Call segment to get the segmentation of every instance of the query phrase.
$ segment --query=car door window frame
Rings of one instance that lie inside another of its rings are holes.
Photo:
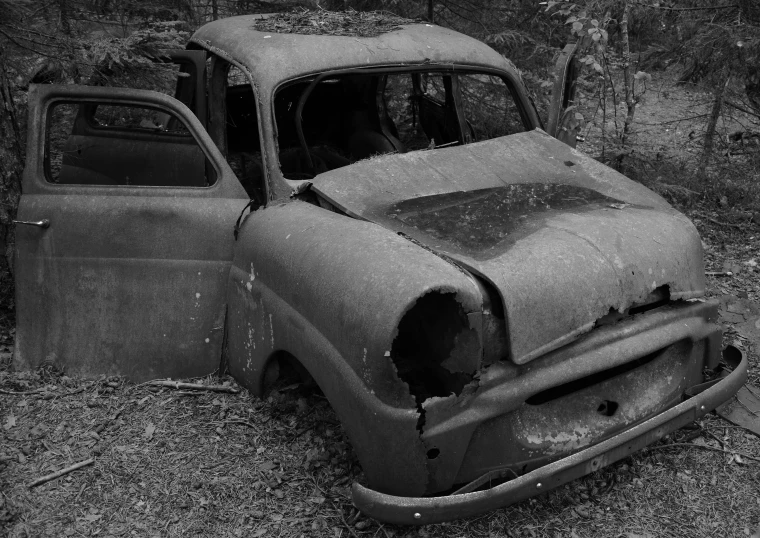
[[[35,193],[56,193],[64,189],[73,194],[108,194],[161,196],[171,192],[184,196],[209,196],[235,198],[246,198],[245,192],[227,163],[194,113],[184,104],[172,97],[155,91],[114,88],[75,86],[32,85],[29,90],[30,116],[37,127],[28,129],[27,154],[27,165],[24,175],[24,192]],[[54,103],[77,103],[112,104],[153,108],[175,116],[186,125],[190,135],[202,151],[209,166],[213,168],[216,178],[215,184],[207,186],[154,186],[61,184],[51,183],[46,180],[45,169],[48,158],[49,115]]]
[[[208,133],[225,159],[229,156],[226,119],[227,115],[227,105],[226,101],[228,85],[228,74],[231,67],[237,67],[245,76],[252,90],[257,122],[257,127],[259,139],[259,150],[261,154],[262,164],[264,197],[267,202],[271,200],[273,190],[269,171],[268,162],[267,146],[264,142],[265,136],[262,126],[262,119],[260,99],[258,90],[251,73],[245,66],[228,57],[213,53],[209,53],[210,65],[208,72]]]

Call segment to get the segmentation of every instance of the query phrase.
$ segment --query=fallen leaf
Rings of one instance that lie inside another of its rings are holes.
[[[15,416],[11,414],[12,415],[8,415],[4,424],[4,429],[8,430],[16,425],[16,418]]]
[[[79,518],[77,518],[77,520],[82,521],[86,521],[91,523],[97,521],[103,516],[99,514],[90,513],[86,513],[83,517]]]
[[[156,430],[156,428],[152,423],[148,423],[145,430],[144,435],[143,435],[146,440],[151,440]]]

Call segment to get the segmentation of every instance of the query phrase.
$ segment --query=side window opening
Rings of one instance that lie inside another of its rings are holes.
[[[491,75],[483,74],[467,74],[459,76],[461,94],[465,117],[472,132],[473,140],[478,141],[519,133],[526,130],[519,108],[510,90],[502,79]]]
[[[230,65],[226,75],[225,102],[225,119],[227,160],[250,198],[260,205],[264,205],[266,200],[265,191],[265,176],[261,151],[256,102],[252,87],[246,75],[236,66]]]
[[[216,175],[202,150],[183,122],[172,114],[153,107],[91,102],[84,103],[54,102],[49,109],[46,126],[46,142],[45,161],[46,177],[49,182],[61,184],[184,187],[206,187],[215,183]]]
[[[418,150],[454,144],[460,141],[460,129],[452,84],[452,76],[438,73],[421,73],[409,75],[389,75],[386,98],[391,104],[389,108],[393,122],[399,127],[400,139],[407,150]]]

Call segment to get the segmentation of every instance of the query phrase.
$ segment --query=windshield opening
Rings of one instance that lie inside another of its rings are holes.
[[[465,72],[408,70],[408,72],[364,73],[351,72],[323,78],[313,85],[314,78],[295,82],[280,88],[275,95],[274,108],[278,137],[280,167],[285,179],[310,179],[321,173],[382,154],[430,150],[481,141],[526,131],[530,128],[510,87],[502,77],[477,71]],[[302,104],[300,119],[297,111],[305,92],[309,92]]]

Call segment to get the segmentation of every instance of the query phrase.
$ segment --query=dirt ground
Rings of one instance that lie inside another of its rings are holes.
[[[256,537],[260,536],[387,537],[626,537],[739,537],[752,535],[760,525],[760,438],[713,415],[612,466],[533,499],[471,519],[416,528],[377,524],[359,515],[350,503],[350,483],[364,478],[341,427],[324,397],[300,385],[284,387],[265,401],[253,400],[244,389],[237,394],[183,391],[131,384],[117,378],[90,380],[72,379],[54,372],[14,373],[9,369],[14,327],[6,323],[0,336],[0,536],[25,537],[97,536],[106,537]],[[707,263],[709,296],[720,299],[726,340],[750,354],[750,382],[760,388],[760,313],[760,224],[739,217],[729,219],[717,200],[699,200],[687,212],[702,234]],[[92,464],[33,489],[27,486],[36,478],[89,458]],[[237,387],[232,379],[208,378],[195,381]],[[651,110],[640,115],[643,123],[659,116]]]

